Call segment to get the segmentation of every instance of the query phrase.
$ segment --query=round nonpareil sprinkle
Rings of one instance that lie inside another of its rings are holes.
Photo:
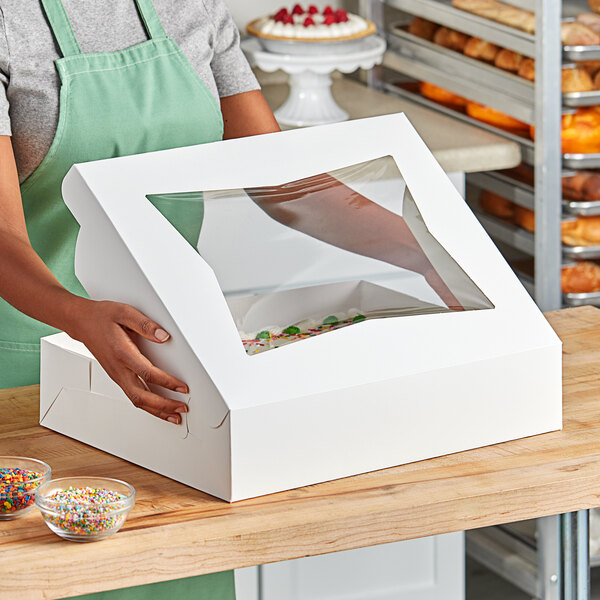
[[[93,535],[119,527],[125,519],[126,515],[118,512],[125,504],[126,496],[105,488],[93,488],[89,487],[71,488],[63,490],[58,490],[48,495],[45,499],[45,503],[51,508],[51,512],[44,515],[46,520],[64,531],[80,535]]]
[[[38,472],[15,468],[0,467],[0,514],[16,512],[27,508],[33,504],[34,500],[34,491],[40,483],[43,476]]]

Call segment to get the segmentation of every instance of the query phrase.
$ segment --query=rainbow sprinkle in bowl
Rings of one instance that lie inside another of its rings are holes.
[[[117,479],[93,477],[72,477],[52,480],[39,489],[34,502],[41,512],[49,528],[59,536],[70,541],[85,542],[102,540],[116,533],[123,525],[129,512],[135,503],[135,490],[131,485]]]
[[[49,465],[39,460],[24,457],[6,456],[0,456],[0,520],[14,519],[32,510],[34,505],[34,497],[39,487],[51,478],[51,469]]]

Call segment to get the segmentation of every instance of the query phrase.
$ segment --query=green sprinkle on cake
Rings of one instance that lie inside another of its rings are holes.
[[[290,326],[283,330],[283,333],[289,335],[297,335],[301,333],[301,329],[296,326]]]

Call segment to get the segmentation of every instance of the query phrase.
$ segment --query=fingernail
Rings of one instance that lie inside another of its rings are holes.
[[[186,413],[188,412],[188,410],[187,406],[180,406],[175,409],[175,412],[179,414]]]
[[[180,386],[175,389],[176,392],[186,394],[188,393],[188,389],[189,388]]]
[[[159,328],[155,330],[155,338],[162,342],[167,340],[170,337],[168,333],[162,329],[160,328]]]
[[[166,419],[170,422],[174,424],[179,424],[180,420],[179,417],[170,416]]]

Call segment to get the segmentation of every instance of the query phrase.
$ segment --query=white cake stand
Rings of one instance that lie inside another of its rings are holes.
[[[344,42],[336,42],[335,53],[324,48],[320,53],[307,54],[274,52],[264,49],[256,38],[245,39],[242,43],[242,47],[251,65],[256,66],[267,72],[273,72],[280,69],[289,74],[290,93],[286,101],[274,114],[280,124],[295,126],[308,126],[332,123],[347,120],[349,116],[347,112],[340,108],[335,101],[331,92],[331,73],[336,70],[345,73],[350,73],[360,68],[369,69],[381,63],[386,47],[385,41],[374,35],[350,44],[346,53],[340,51]],[[316,48],[317,42],[311,45]]]

